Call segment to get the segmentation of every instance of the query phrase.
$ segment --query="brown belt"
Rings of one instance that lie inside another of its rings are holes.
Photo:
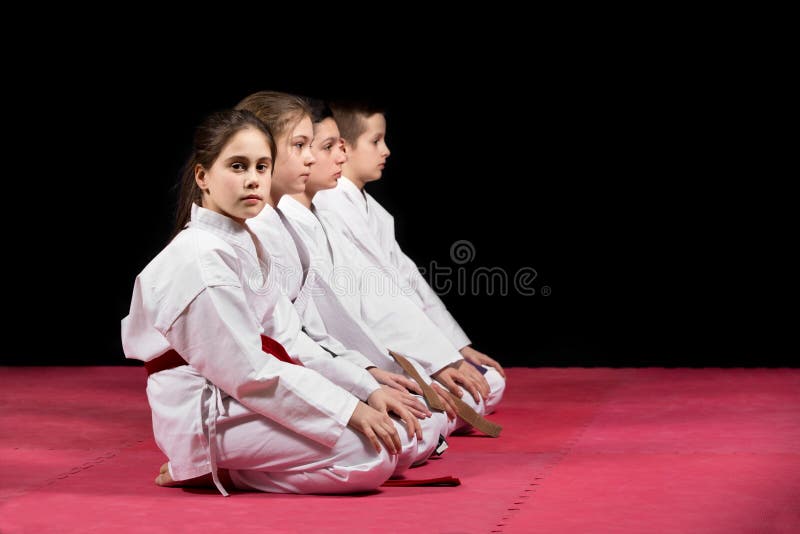
[[[470,425],[480,431],[492,437],[498,437],[502,429],[501,426],[486,419],[479,414],[467,404],[456,396],[450,393],[455,403],[458,416]],[[389,349],[389,353],[406,372],[419,384],[422,389],[424,397],[428,403],[430,408],[443,411],[445,408],[438,396],[431,386],[423,381],[419,374],[410,362],[403,356]]]
[[[444,411],[445,407],[438,395],[432,387],[424,381],[411,363],[403,356],[389,349],[389,353],[401,367],[406,372],[415,380],[422,390],[424,397],[430,408],[435,410]]]
[[[503,427],[486,419],[478,413],[462,400],[450,392],[451,397],[455,402],[458,415],[471,426],[492,437],[498,437]]]

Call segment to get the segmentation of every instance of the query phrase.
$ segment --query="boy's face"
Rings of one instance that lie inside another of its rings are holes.
[[[342,175],[342,166],[347,160],[343,147],[338,126],[333,118],[328,117],[320,122],[314,124],[314,141],[311,149],[316,161],[311,167],[311,173],[306,184],[306,193],[315,193],[320,190],[329,189],[336,187],[338,178]]]
[[[349,177],[364,183],[380,179],[381,175],[390,152],[385,140],[386,130],[386,122],[383,114],[378,113],[372,115],[365,119],[366,129],[358,138],[355,145],[346,144],[348,160],[345,169],[345,174]]]

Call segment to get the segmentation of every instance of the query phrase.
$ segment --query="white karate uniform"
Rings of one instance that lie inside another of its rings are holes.
[[[327,331],[326,324],[317,308],[314,296],[321,293],[314,272],[308,270],[308,260],[304,266],[301,257],[308,258],[308,253],[303,246],[299,252],[294,240],[285,227],[278,212],[270,206],[265,206],[258,216],[247,221],[247,225],[264,247],[270,264],[268,281],[271,286],[278,287],[283,295],[278,298],[276,320],[282,323],[279,330],[286,333],[276,338],[286,343],[288,353],[294,357],[294,340],[302,341],[302,346],[297,355],[305,365],[313,368],[366,401],[369,395],[381,386],[366,369],[373,366],[372,362],[356,350],[352,350]],[[402,446],[395,475],[399,474],[412,465],[426,459],[438,443],[438,427],[435,436],[428,434],[425,443],[419,444],[416,437],[408,438],[406,427],[395,419]],[[353,390],[352,384],[366,383],[371,385],[363,397]],[[343,327],[348,328],[352,323],[343,323]],[[346,321],[346,317],[339,317],[340,322]]]
[[[328,219],[337,215],[330,213],[323,219],[318,218],[319,212],[309,210],[292,198],[284,196],[279,205],[298,237],[311,251],[312,265],[328,283],[350,314],[358,319],[369,337],[380,340],[372,345],[386,347],[401,353],[422,366],[424,371],[421,375],[427,376],[462,358],[440,331],[400,289],[378,269],[373,266],[353,244],[336,231],[327,231]],[[484,401],[476,403],[468,393],[464,392],[461,399],[482,415],[485,411]],[[459,418],[448,423],[447,434],[464,427],[465,423]],[[381,366],[380,356],[371,351],[365,353],[372,357],[375,364]]]
[[[155,440],[169,460],[170,475],[176,482],[211,473],[218,488],[225,495],[216,473],[217,467],[228,468],[233,482],[237,488],[289,493],[344,493],[375,489],[394,472],[398,460],[384,451],[377,453],[365,437],[346,426],[359,400],[314,370],[280,360],[262,351],[260,333],[272,336],[263,326],[272,324],[280,294],[266,284],[262,249],[247,229],[226,216],[193,205],[190,223],[136,278],[129,315],[122,322],[122,341],[126,357],[150,362],[172,348],[190,364],[157,372],[147,380],[147,396],[151,407]]]
[[[346,177],[341,177],[335,188],[318,192],[313,200],[322,218],[329,221],[334,230],[346,236],[369,260],[374,266],[383,270],[402,288],[404,294],[408,296],[440,330],[458,351],[472,343],[421,274],[416,265],[401,249],[395,238],[393,217],[367,192],[361,190]],[[501,400],[505,389],[505,379],[493,368],[484,366],[484,375],[490,387],[490,393],[486,400],[486,413],[492,413]],[[337,215],[328,217],[328,212]]]
[[[292,302],[296,300],[305,277],[293,240],[287,235],[279,217],[273,208],[267,205],[258,216],[247,221],[247,226],[257,239],[257,243],[263,246],[265,264],[262,269],[267,275],[265,292],[275,292],[273,317],[264,325],[266,330],[273,333],[269,335],[283,345],[289,355],[300,360],[306,366],[316,370],[338,385],[343,387],[365,402],[371,393],[381,387],[365,369],[370,362],[361,356],[363,365],[354,365],[350,359],[334,359],[323,347],[327,347],[335,352],[347,350],[323,330],[315,327],[318,321],[317,317],[309,306],[299,310]]]

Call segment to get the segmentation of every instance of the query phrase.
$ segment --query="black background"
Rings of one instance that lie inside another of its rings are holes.
[[[442,298],[477,346],[507,365],[716,366],[796,366],[792,340],[797,306],[790,290],[795,243],[786,173],[775,159],[788,145],[764,120],[775,118],[776,106],[769,98],[773,81],[752,62],[743,67],[735,50],[723,55],[619,43],[613,46],[586,42],[573,50],[562,43],[499,61],[503,51],[488,51],[488,60],[447,48],[421,55],[406,54],[366,61],[359,71],[356,51],[343,50],[334,70],[310,52],[295,64],[278,58],[268,67],[248,59],[126,53],[103,61],[94,49],[50,50],[46,62],[17,64],[8,113],[21,120],[6,168],[13,173],[6,242],[6,325],[2,363],[18,365],[126,364],[119,339],[119,322],[126,313],[135,276],[165,244],[171,232],[177,172],[188,153],[193,126],[209,111],[232,106],[252,91],[274,89],[327,98],[350,97],[371,99],[386,106],[391,155],[383,179],[367,188],[396,217],[398,242],[418,264],[458,267],[450,258],[450,247],[459,240],[470,241],[476,257],[462,267],[468,275],[478,267],[498,268],[511,275],[523,268],[535,268],[534,296],[480,290],[477,295],[449,293]]]

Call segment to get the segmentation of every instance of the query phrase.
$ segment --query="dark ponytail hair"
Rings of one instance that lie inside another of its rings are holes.
[[[303,97],[310,106],[312,123],[317,124],[328,118],[333,118],[333,112],[332,110],[325,101],[317,98],[309,97]]]
[[[173,233],[173,238],[185,227],[190,218],[192,204],[202,205],[202,192],[195,180],[195,168],[198,164],[207,169],[211,168],[225,146],[236,133],[247,128],[253,128],[265,134],[274,160],[276,152],[275,142],[267,126],[252,113],[245,110],[225,110],[212,113],[195,129],[192,152],[182,169],[175,227]]]

